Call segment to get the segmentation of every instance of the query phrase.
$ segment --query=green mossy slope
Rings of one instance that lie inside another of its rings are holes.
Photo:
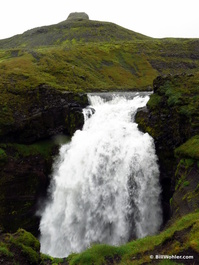
[[[199,65],[199,39],[154,39],[123,28],[112,23],[86,20],[78,21],[68,21],[67,20],[58,24],[34,29],[8,39],[0,40],[0,90],[19,89],[21,90],[33,88],[41,83],[45,83],[54,87],[70,91],[83,92],[102,90],[151,90],[153,79],[160,74],[172,74],[184,72],[197,72]]]
[[[120,247],[112,247],[104,245],[100,245],[92,246],[91,248],[80,254],[73,254],[68,257],[69,265],[89,265],[93,264],[97,265],[106,264],[126,264],[124,265],[133,264],[175,264],[175,258],[172,262],[167,260],[161,260],[156,259],[156,255],[167,255],[192,256],[195,258],[187,261],[191,264],[196,264],[199,256],[199,243],[198,239],[199,227],[199,214],[196,213],[185,216],[176,222],[170,227],[156,236],[143,238],[129,243]],[[185,264],[183,258],[179,260],[181,264]]]
[[[166,41],[153,40],[139,41],[134,42],[100,43],[77,44],[72,46],[59,46],[30,49],[22,49],[0,50],[0,88],[2,92],[6,90],[21,90],[33,88],[42,83],[45,83],[59,89],[63,89],[68,91],[85,92],[103,90],[146,90],[151,89],[154,78],[161,74],[188,72],[192,73],[198,71],[199,63],[199,57],[193,60],[191,52],[195,45],[193,40],[179,41],[176,44],[179,50],[183,49],[185,53],[181,54],[178,50],[174,54],[170,55],[173,48],[173,40]],[[163,54],[162,50],[166,51]]]
[[[59,259],[50,257],[46,255],[39,253],[39,241],[29,233],[21,229],[14,234],[9,234],[1,235],[0,250],[0,257],[4,262],[4,264],[17,264],[23,261],[23,264],[41,264],[45,265],[49,264],[78,265],[103,265],[118,264],[122,265],[139,264],[166,264],[170,265],[175,264],[199,264],[197,263],[199,256],[199,213],[192,213],[178,220],[172,225],[158,235],[145,238],[133,241],[119,247],[103,245],[94,245],[85,251],[79,254],[72,254],[67,258]],[[170,258],[161,259],[160,255],[170,256]],[[180,260],[176,258],[171,259],[172,256],[181,256]],[[187,255],[189,258],[185,259]]]
[[[33,51],[22,50],[18,50],[18,56],[14,57],[11,55],[13,51],[9,50],[0,52],[0,89],[4,90],[15,89],[13,90],[32,88],[42,83],[45,83],[54,87],[68,91],[83,92],[102,90],[121,90],[138,89],[147,90],[152,83],[152,80],[157,76],[157,72],[150,64],[145,55],[141,55],[134,51],[134,45],[121,43],[119,44],[102,44],[76,45],[70,48],[64,47],[60,47],[37,49]]]
[[[73,45],[77,43],[95,43],[106,42],[108,43],[120,41],[131,41],[152,39],[143,35],[129,30],[110,22],[105,22],[89,20],[66,20],[62,22],[54,25],[53,25],[36,28],[29,30],[22,34],[6,39],[0,41],[0,49],[17,48],[32,48],[45,46],[62,45]]]

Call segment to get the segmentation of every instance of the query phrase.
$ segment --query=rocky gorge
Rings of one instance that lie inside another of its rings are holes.
[[[181,264],[196,264],[199,256],[199,225],[198,221],[199,197],[199,107],[198,40],[155,40],[120,29],[123,33],[122,37],[116,34],[114,40],[106,39],[107,29],[106,24],[91,21],[84,15],[75,20],[68,20],[53,27],[68,31],[67,44],[63,38],[64,34],[48,37],[54,31],[47,27],[28,32],[9,41],[5,40],[0,43],[1,50],[0,57],[0,87],[1,91],[0,100],[0,238],[0,263],[5,264],[51,264],[132,264],[169,264],[177,264],[176,262],[162,263],[158,260],[151,260],[149,256],[159,254],[190,255],[194,257],[193,261],[180,260]],[[130,242],[124,246],[116,247],[97,245],[80,254],[73,254],[66,259],[57,259],[39,253],[40,246],[37,237],[39,233],[39,218],[36,214],[38,208],[43,202],[49,185],[54,157],[58,154],[59,144],[54,137],[60,134],[72,136],[76,130],[82,128],[84,121],[82,109],[89,105],[86,93],[91,91],[138,90],[153,90],[147,106],[137,112],[136,121],[143,132],[147,132],[153,137],[159,162],[162,192],[163,224],[161,231],[158,235]],[[87,28],[75,39],[72,28]],[[104,39],[99,41],[99,45],[93,44],[98,37],[97,31],[93,32],[97,27]],[[49,40],[54,41],[53,45],[57,42],[59,48],[47,47]],[[45,40],[43,50],[39,48],[41,39]],[[36,36],[35,41],[30,41],[29,36]],[[86,42],[85,46],[79,43],[82,39]],[[22,48],[24,42],[26,42],[26,49]]]
[[[189,75],[183,74],[172,76],[162,76],[155,78],[153,86],[154,92],[151,96],[146,108],[139,110],[136,116],[136,120],[141,130],[145,131],[152,135],[154,139],[160,167],[160,178],[162,189],[162,202],[164,217],[164,226],[171,227],[180,218],[197,211],[199,206],[198,185],[198,132],[198,80],[196,75]],[[38,98],[40,99],[38,106],[34,105],[38,111],[40,106],[45,106],[45,117],[51,117],[51,123],[47,125],[50,131],[44,130],[49,134],[44,137],[42,133],[42,126],[46,126],[46,123],[41,123],[41,114],[35,117],[39,117],[38,124],[34,115],[29,117],[30,131],[27,124],[23,127],[18,121],[16,128],[16,133],[19,127],[24,129],[24,134],[26,137],[13,136],[7,131],[9,138],[5,133],[1,145],[1,203],[0,207],[1,213],[1,232],[14,232],[19,228],[23,228],[37,236],[39,219],[35,214],[38,204],[46,194],[53,160],[53,156],[57,154],[58,146],[50,137],[59,133],[66,132],[66,126],[71,129],[67,131],[73,133],[75,129],[80,129],[83,123],[80,124],[79,114],[81,109],[88,104],[86,95],[70,95],[58,92],[45,86],[37,89],[42,92]],[[30,134],[31,132],[38,137],[33,139]],[[192,252],[196,257],[197,251],[192,248]],[[63,264],[71,264],[67,261],[62,260]],[[41,258],[37,253],[38,259],[41,263]],[[51,100],[47,97],[54,94]],[[63,116],[58,120],[61,112]],[[21,135],[23,135],[23,129],[21,129]],[[183,236],[187,236],[186,230]],[[17,235],[21,233],[27,233],[20,231]],[[48,138],[48,141],[41,141]],[[34,262],[30,264],[40,264]],[[53,122],[53,113],[55,114]],[[74,117],[78,117],[76,121]],[[25,256],[27,259],[27,252]]]
[[[136,118],[140,128],[152,135],[155,141],[157,155],[158,155],[160,167],[160,179],[162,186],[162,196],[165,221],[168,221],[169,218],[175,218],[180,217],[187,213],[194,211],[198,209],[198,196],[195,194],[197,185],[198,167],[197,169],[198,159],[198,152],[197,137],[199,129],[198,107],[198,81],[197,76],[183,74],[179,75],[160,76],[155,79],[153,85],[154,93],[151,97],[146,110],[139,111]]]

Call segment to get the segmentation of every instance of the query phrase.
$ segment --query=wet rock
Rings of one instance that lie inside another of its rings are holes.
[[[81,116],[82,109],[88,105],[87,95],[85,94],[65,93],[52,88],[44,84],[42,84],[37,88],[33,90],[24,92],[15,96],[20,96],[22,100],[27,102],[23,107],[19,108],[15,111],[14,110],[17,107],[13,106],[13,120],[9,125],[6,121],[0,125],[1,126],[0,135],[0,142],[7,142],[32,143],[36,141],[50,137],[57,134],[64,133],[62,132],[71,134],[71,131],[82,128],[84,122]],[[72,116],[78,115],[78,117],[74,119],[71,119],[72,125],[70,122],[66,123],[65,120],[69,115]],[[72,127],[74,129],[67,128],[67,126]]]
[[[182,194],[176,188],[176,172],[179,162],[174,153],[175,149],[184,143],[193,136],[199,134],[199,106],[198,102],[199,98],[198,87],[198,76],[182,74],[178,75],[159,76],[155,79],[153,85],[154,93],[147,104],[148,112],[142,110],[137,113],[136,118],[140,129],[150,134],[154,138],[156,150],[159,159],[160,173],[160,181],[162,188],[162,203],[165,223],[173,216],[176,211],[180,212],[181,207],[179,203],[179,193],[182,201]],[[191,212],[194,208],[189,205],[184,212],[185,213]],[[171,200],[173,196],[175,203],[178,207],[173,205],[171,211]],[[194,205],[194,199],[192,196],[192,202]],[[199,203],[195,201],[195,206]],[[193,174],[191,178],[195,178]]]
[[[40,207],[40,203],[46,195],[47,189],[49,184],[52,165],[54,156],[58,153],[58,145],[51,140],[52,136],[63,133],[72,135],[76,130],[82,128],[84,120],[82,109],[88,105],[87,94],[78,94],[59,91],[43,84],[33,90],[23,91],[12,90],[7,92],[12,94],[13,98],[8,110],[13,115],[9,122],[5,119],[1,119],[0,126],[0,221],[0,227],[7,232],[14,232],[20,227],[25,229],[36,235],[38,234],[39,218],[36,214],[37,209]]]
[[[49,142],[39,143],[33,145],[5,144],[1,145],[7,157],[6,162],[0,166],[1,171],[0,180],[0,225],[5,232],[14,232],[19,228],[23,228],[37,236],[38,234],[39,218],[36,214],[37,209],[41,207],[42,198],[46,197],[46,193],[50,178],[49,178],[53,161],[53,158],[58,151],[58,146],[50,141]]]

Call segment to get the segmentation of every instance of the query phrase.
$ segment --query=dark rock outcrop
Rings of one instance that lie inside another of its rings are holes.
[[[67,19],[68,20],[79,20],[77,21],[85,20],[89,20],[89,16],[84,12],[72,12],[74,13],[70,13]]]
[[[7,92],[12,94],[12,99],[6,110],[11,118],[7,119],[1,119],[0,126],[0,226],[3,231],[8,232],[14,232],[20,227],[38,236],[39,218],[36,214],[36,211],[39,207],[46,194],[50,179],[51,170],[54,156],[58,153],[58,146],[52,137],[58,134],[63,134],[72,135],[77,129],[81,129],[84,123],[84,119],[82,109],[88,105],[87,95],[83,94],[66,93],[57,90],[45,85],[41,85],[33,90],[23,91],[19,91],[15,90]]]
[[[198,78],[197,76],[182,74],[183,75],[167,76],[160,76],[155,79],[153,85],[154,93],[151,97],[147,105],[147,109],[138,112],[136,118],[140,129],[151,134],[155,141],[156,151],[159,159],[160,171],[160,180],[162,187],[162,200],[164,216],[164,221],[167,222],[171,215],[174,217],[178,215],[173,214],[180,210],[173,206],[171,212],[171,207],[172,197],[177,199],[176,195],[178,191],[176,184],[180,177],[176,178],[176,171],[179,166],[179,160],[182,158],[177,158],[174,152],[176,148],[180,146],[193,136],[199,134],[199,106],[198,102],[199,98],[198,82]],[[186,213],[193,211],[193,206],[192,208],[189,203],[188,208],[182,212]],[[192,177],[198,182],[199,182],[194,176],[192,173]],[[192,198],[192,204],[194,204],[194,198]],[[189,168],[189,170],[193,170],[195,173],[194,169]],[[181,195],[181,201],[183,196]]]
[[[51,172],[52,162],[53,164],[53,157],[58,153],[58,147],[54,142],[49,140],[50,141],[41,142],[30,145],[14,144],[0,144],[0,150],[7,159],[1,160],[0,169],[1,170],[0,177],[0,225],[3,231],[10,232],[14,232],[19,228],[24,228],[36,235],[38,235],[39,217],[35,215],[37,210],[41,205],[42,201],[46,195],[47,188],[50,180],[49,176]]]
[[[8,91],[9,93],[13,93],[14,98],[20,97],[20,101],[19,106],[11,105],[10,108],[12,111],[13,119],[8,124],[5,119],[5,122],[0,124],[1,129],[0,134],[0,142],[32,143],[39,140],[44,139],[63,132],[71,135],[76,129],[81,129],[84,123],[82,109],[88,105],[87,94],[78,94],[67,92],[61,92],[44,84],[33,90],[16,92],[18,91]],[[69,117],[77,117],[71,119],[71,123]],[[75,104],[76,108],[73,108]],[[65,121],[67,117],[67,122]]]

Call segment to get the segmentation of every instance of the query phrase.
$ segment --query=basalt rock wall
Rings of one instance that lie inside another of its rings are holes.
[[[23,91],[8,91],[8,93],[12,94],[12,98],[20,98],[18,105],[10,104],[9,107],[12,117],[8,123],[6,119],[0,124],[0,142],[32,143],[38,140],[44,139],[54,135],[62,133],[71,134],[75,131],[70,128],[71,125],[68,121],[70,115],[77,115],[78,117],[82,116],[81,121],[77,120],[77,126],[75,126],[73,118],[73,121],[72,127],[80,130],[83,125],[83,118],[82,109],[88,105],[87,94],[78,94],[67,92],[62,92],[43,84],[33,90]]]
[[[145,132],[147,132],[154,138],[157,154],[159,159],[160,173],[160,180],[162,188],[162,201],[164,217],[165,224],[170,218],[174,219],[187,213],[195,211],[198,207],[198,200],[196,195],[197,191],[194,192],[195,196],[188,196],[188,193],[193,193],[199,182],[198,158],[196,154],[197,145],[192,144],[191,139],[199,134],[199,84],[197,75],[190,75],[182,74],[178,75],[159,76],[155,79],[153,85],[154,92],[151,96],[146,108],[141,110],[137,113],[136,120],[139,124],[139,128]],[[184,152],[189,148],[191,152]],[[186,147],[182,148],[185,143]]]
[[[39,218],[36,214],[37,210],[41,207],[43,199],[47,196],[47,189],[49,185],[53,161],[54,157],[58,154],[59,147],[57,141],[53,138],[58,134],[72,135],[75,130],[82,128],[84,121],[82,112],[82,108],[88,105],[87,95],[83,94],[65,93],[43,84],[32,90],[25,91],[19,90],[8,91],[5,94],[5,100],[9,97],[3,110],[5,115],[0,116],[0,213],[0,230],[7,232],[14,232],[19,228],[24,228],[36,235],[38,234]]]

